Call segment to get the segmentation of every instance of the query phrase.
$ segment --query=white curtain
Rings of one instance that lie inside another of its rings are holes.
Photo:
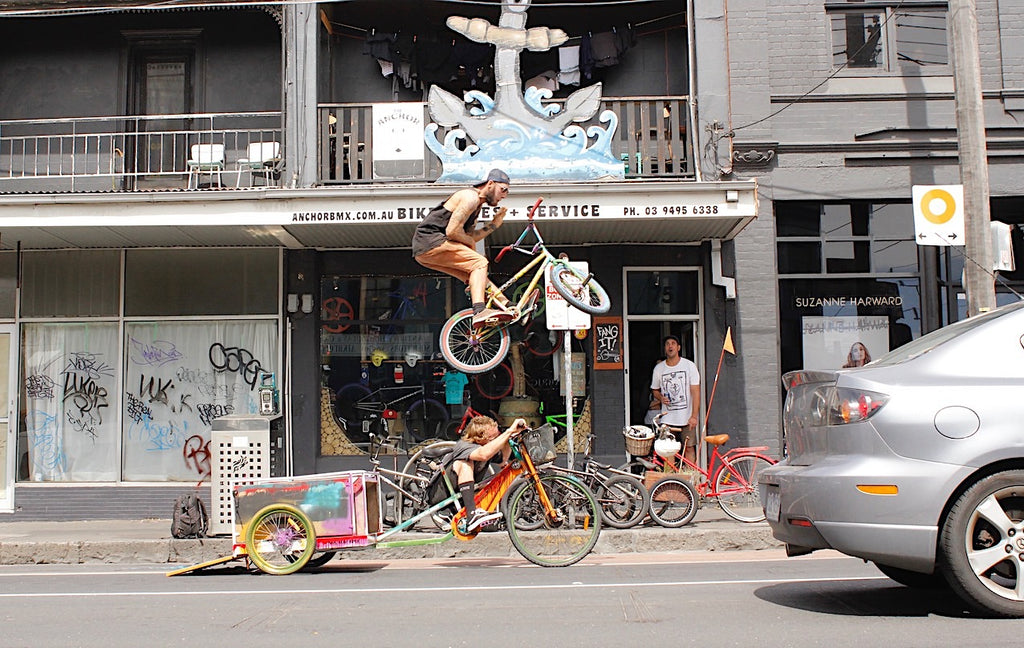
[[[258,414],[258,387],[265,373],[276,373],[277,351],[276,321],[234,321],[131,323],[126,325],[126,349],[127,363],[123,404],[124,456],[123,479],[133,481],[199,481],[208,477],[211,467],[209,445],[212,420],[221,416],[233,414]]]
[[[116,408],[118,389],[117,326],[114,322],[93,324],[26,324],[24,328],[24,386],[25,426],[30,464],[30,479],[37,481],[113,481],[117,479],[117,421]]]

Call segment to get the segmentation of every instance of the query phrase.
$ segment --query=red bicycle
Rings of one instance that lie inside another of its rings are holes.
[[[650,437],[650,452],[645,456],[635,456],[619,469],[646,477],[652,500],[650,515],[662,526],[672,526],[675,517],[684,513],[676,503],[681,499],[670,495],[682,488],[679,483],[692,481],[684,476],[693,477],[701,505],[706,498],[716,498],[723,511],[736,520],[748,523],[764,521],[765,517],[757,487],[759,476],[763,470],[778,462],[765,453],[767,446],[733,448],[723,453],[718,450],[730,439],[728,434],[705,436],[705,442],[712,448],[706,470],[684,456],[682,445],[678,445],[675,453],[665,457],[653,451],[655,436]],[[681,436],[685,429],[659,423],[663,413],[654,418],[658,438],[675,441],[677,434]],[[623,432],[628,435],[630,427]]]

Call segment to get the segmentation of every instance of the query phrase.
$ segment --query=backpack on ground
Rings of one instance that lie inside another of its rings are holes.
[[[173,538],[201,538],[206,536],[209,520],[204,502],[197,493],[187,493],[180,496],[175,500],[172,518],[171,533]]]

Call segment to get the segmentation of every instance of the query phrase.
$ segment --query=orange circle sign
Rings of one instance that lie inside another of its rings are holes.
[[[956,210],[956,202],[953,196],[947,191],[940,189],[931,189],[925,193],[922,197],[919,205],[921,212],[925,219],[934,224],[939,225],[947,223],[953,216]],[[932,204],[936,201],[940,201],[943,205],[942,211],[937,212],[932,209]]]

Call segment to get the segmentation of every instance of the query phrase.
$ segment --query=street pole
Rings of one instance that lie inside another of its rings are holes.
[[[965,271],[964,288],[967,294],[969,315],[974,315],[995,308],[995,295],[990,224],[989,185],[976,10],[975,0],[949,0],[949,19],[954,68],[956,121],[961,179],[964,189],[965,243]]]

